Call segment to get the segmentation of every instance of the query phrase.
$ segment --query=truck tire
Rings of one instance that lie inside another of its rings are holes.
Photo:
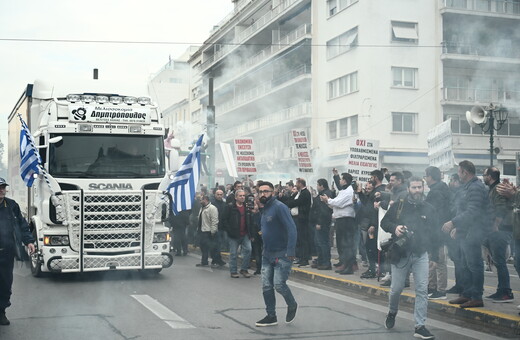
[[[38,254],[38,243],[37,239],[36,230],[33,230],[33,236],[35,240],[34,244],[35,246],[35,253],[30,256],[30,263],[31,273],[33,277],[41,277],[42,275],[42,269],[41,271],[42,264]]]

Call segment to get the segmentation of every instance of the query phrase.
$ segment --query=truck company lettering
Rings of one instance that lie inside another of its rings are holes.
[[[92,190],[133,190],[132,184],[128,183],[90,183],[89,185],[89,189]]]
[[[146,119],[146,113],[130,112],[100,112],[92,111],[91,115],[89,116],[92,118],[125,118],[142,119]]]

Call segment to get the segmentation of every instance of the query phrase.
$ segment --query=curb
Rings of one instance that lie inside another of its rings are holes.
[[[428,307],[429,310],[444,314],[445,316],[467,322],[471,322],[478,325],[492,328],[504,335],[512,336],[516,336],[520,335],[520,316],[511,315],[483,308],[476,308],[464,309],[457,305],[451,305],[445,300],[428,300]],[[376,297],[380,299],[388,299],[390,289],[362,282],[340,278],[303,269],[297,268],[292,268],[292,275],[298,279],[315,282],[341,289],[345,289],[352,292]],[[415,295],[405,291],[401,295],[401,303],[413,308],[415,301]]]

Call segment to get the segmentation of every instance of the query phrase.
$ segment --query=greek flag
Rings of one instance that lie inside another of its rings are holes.
[[[39,154],[35,146],[34,140],[26,124],[20,115],[19,117],[22,125],[20,136],[20,156],[21,160],[20,167],[20,174],[24,182],[28,187],[32,186],[34,179],[34,174],[39,174],[40,172],[39,166],[41,163],[41,159]]]
[[[196,190],[200,176],[200,152],[203,136],[202,134],[188,155],[167,189],[172,198],[172,210],[175,216],[181,211],[192,209],[192,204],[195,197]]]

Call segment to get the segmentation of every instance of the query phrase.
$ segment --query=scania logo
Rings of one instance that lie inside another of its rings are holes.
[[[89,189],[92,190],[131,190],[133,189],[131,184],[129,183],[90,183],[89,185]]]

